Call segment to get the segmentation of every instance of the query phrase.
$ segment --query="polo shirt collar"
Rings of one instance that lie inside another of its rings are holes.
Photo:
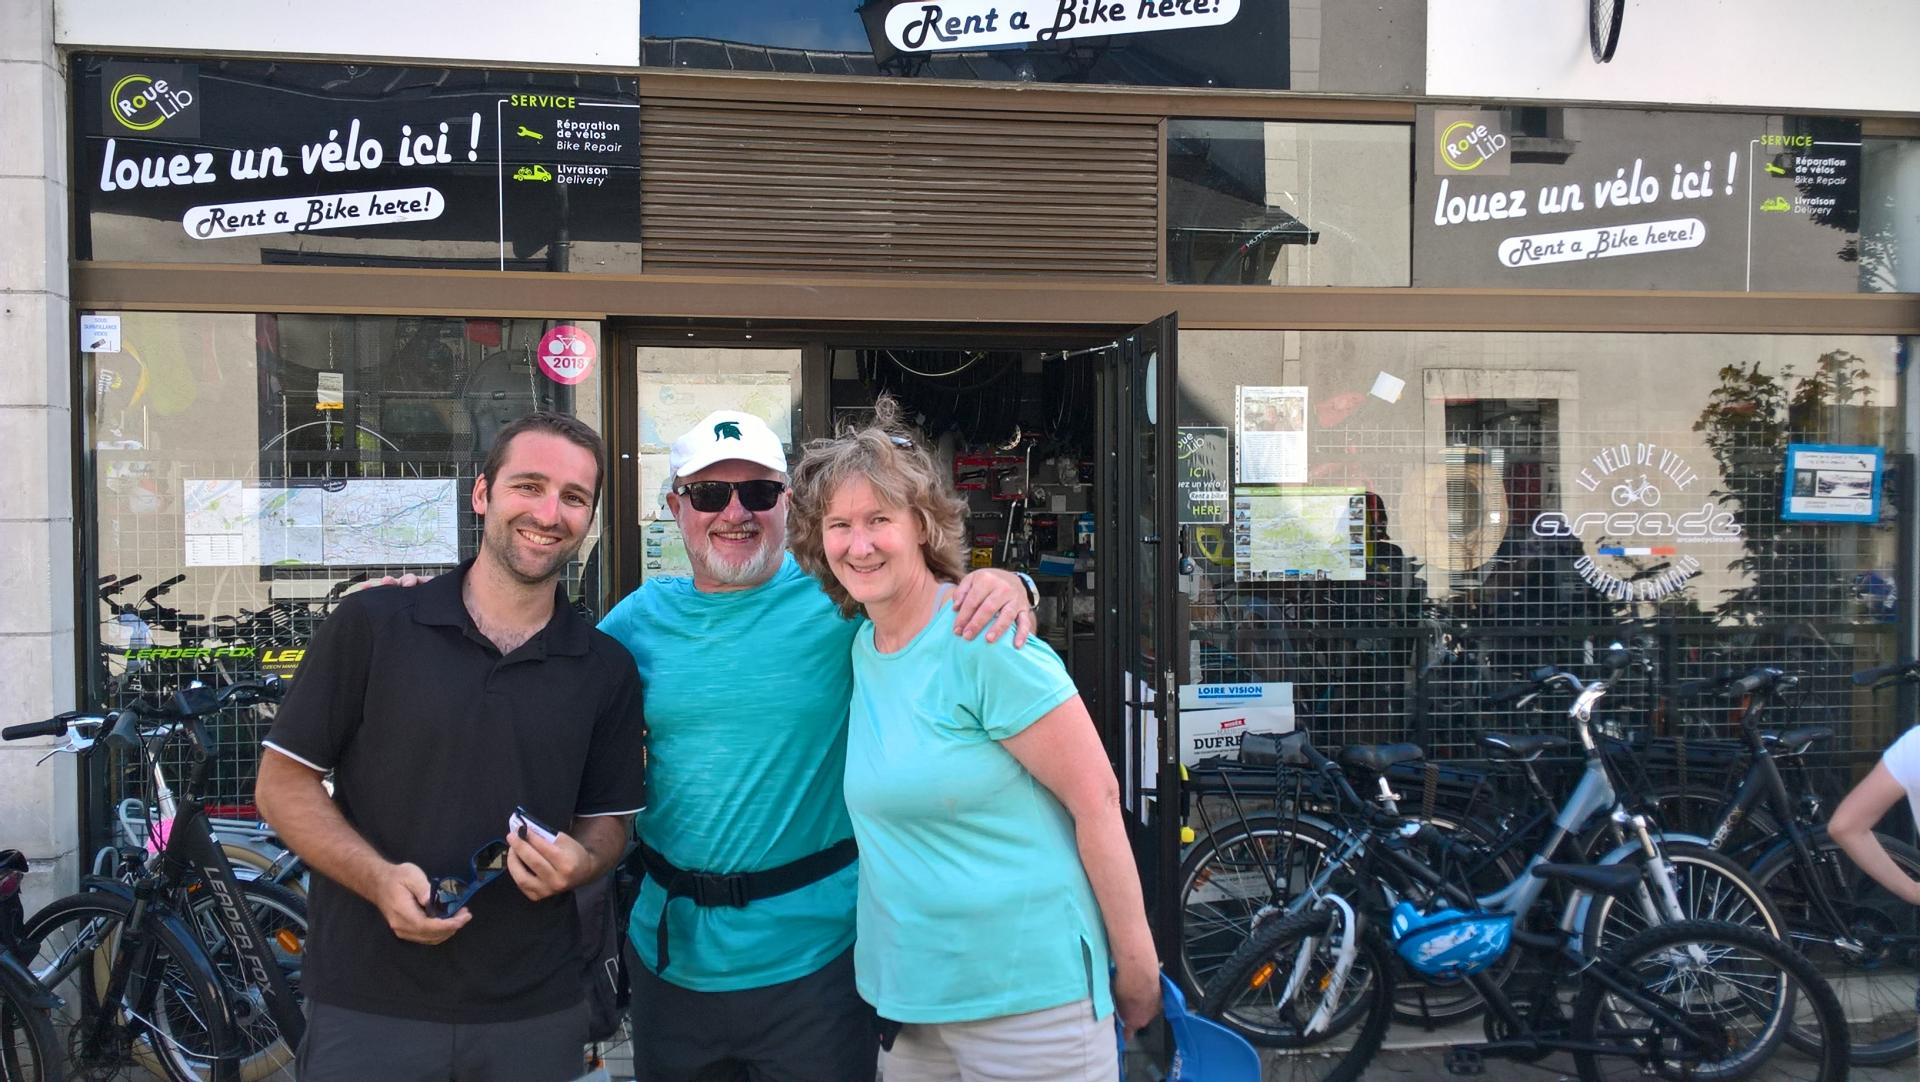
[[[462,586],[477,557],[469,557],[453,571],[437,576],[414,588],[419,595],[412,611],[415,622],[430,626],[449,626],[463,629],[479,641],[487,641],[474,623],[464,604]],[[556,583],[554,611],[547,625],[520,649],[537,644],[541,655],[583,656],[588,653],[590,641],[589,627],[576,611],[562,584]]]

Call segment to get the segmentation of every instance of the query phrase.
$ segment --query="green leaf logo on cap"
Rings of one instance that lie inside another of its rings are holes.
[[[716,439],[728,439],[741,440],[743,437],[737,422],[724,421],[716,424],[713,430]]]

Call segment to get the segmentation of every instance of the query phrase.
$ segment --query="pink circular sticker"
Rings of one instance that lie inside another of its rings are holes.
[[[578,384],[591,374],[597,352],[593,339],[584,329],[571,325],[563,324],[554,327],[543,337],[538,347],[538,363],[544,374],[562,384]]]

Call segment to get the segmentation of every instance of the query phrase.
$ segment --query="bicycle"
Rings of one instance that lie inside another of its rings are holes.
[[[295,988],[301,942],[282,928],[269,940],[253,912],[268,885],[241,886],[208,824],[202,792],[213,755],[198,722],[229,705],[251,705],[278,699],[280,682],[271,679],[213,689],[194,683],[160,701],[142,700],[110,717],[69,712],[45,721],[0,729],[0,738],[65,737],[54,752],[88,753],[102,728],[108,745],[156,769],[160,750],[176,739],[188,743],[194,762],[180,794],[171,794],[160,774],[162,808],[173,822],[155,856],[129,854],[118,878],[88,877],[79,893],[54,901],[24,921],[22,951],[37,979],[62,998],[54,1023],[75,1069],[101,1078],[137,1066],[155,1065],[175,1082],[246,1082],[285,1067],[305,1028]],[[305,914],[297,899],[276,891],[277,903]]]
[[[27,868],[26,858],[19,850],[0,850],[0,1082],[58,1082],[66,1077],[64,1050],[52,1028],[51,1013],[60,1005],[58,1000],[17,957],[24,912],[19,890]]]
[[[1607,1060],[1620,1061],[1628,1074],[1677,1078],[1744,1078],[1771,1062],[1794,1024],[1808,1026],[1818,1049],[1801,1076],[1822,1082],[1847,1076],[1847,1031],[1838,1000],[1808,961],[1760,930],[1716,920],[1679,920],[1678,898],[1658,874],[1663,851],[1645,816],[1616,807],[1609,818],[1632,836],[1645,864],[1555,864],[1538,852],[1523,875],[1492,896],[1479,896],[1458,876],[1445,873],[1450,852],[1463,847],[1434,829],[1369,805],[1303,732],[1270,741],[1274,763],[1309,770],[1339,792],[1340,843],[1332,858],[1280,915],[1264,924],[1215,975],[1202,1012],[1232,1025],[1235,1016],[1263,1016],[1280,1075],[1346,1082],[1358,1076],[1384,1041],[1398,972],[1411,971],[1417,980],[1465,980],[1487,1001],[1483,1042],[1450,1047],[1445,1066],[1453,1074],[1480,1074],[1488,1057],[1535,1062],[1557,1052],[1570,1053],[1582,1080],[1601,1079]],[[1660,913],[1668,919],[1596,952],[1576,929],[1581,897],[1604,897],[1630,904],[1652,892],[1660,897]],[[1511,992],[1490,975],[1517,947],[1542,959],[1529,985]],[[1526,926],[1534,902],[1551,883],[1571,893],[1558,921],[1545,929]],[[1570,1003],[1560,993],[1568,975],[1579,981]],[[1580,730],[1591,760],[1600,754],[1584,725]],[[1786,1063],[1768,1077],[1790,1073],[1798,1063]]]
[[[1493,697],[1498,702],[1526,706],[1549,690],[1565,688],[1577,694],[1567,713],[1586,751],[1583,771],[1564,800],[1555,801],[1534,768],[1542,754],[1569,745],[1558,736],[1482,733],[1478,743],[1494,759],[1512,762],[1525,774],[1531,801],[1501,812],[1490,822],[1427,802],[1412,820],[1430,822],[1443,832],[1473,838],[1474,844],[1456,849],[1461,879],[1481,895],[1503,897],[1528,864],[1589,853],[1594,864],[1634,866],[1646,881],[1629,906],[1617,904],[1611,895],[1584,896],[1567,916],[1590,954],[1663,920],[1702,916],[1748,924],[1776,936],[1785,925],[1762,891],[1739,864],[1702,846],[1661,838],[1658,858],[1648,856],[1607,812],[1622,811],[1612,764],[1593,735],[1593,714],[1613,681],[1631,663],[1631,656],[1617,644],[1610,653],[1608,678],[1583,683],[1571,672],[1550,668],[1537,669],[1530,680]],[[1182,975],[1193,981],[1202,977],[1229,940],[1237,946],[1275,912],[1286,910],[1338,849],[1342,831],[1320,813],[1338,805],[1322,797],[1316,806],[1294,801],[1292,812],[1241,818],[1190,851],[1183,865],[1181,901],[1191,919],[1182,934]],[[1466,983],[1423,982],[1395,1001],[1396,1018],[1427,1026],[1473,1016],[1483,1008],[1482,997]],[[1423,757],[1414,744],[1352,747],[1341,754],[1342,765],[1376,775],[1381,795],[1374,798],[1387,815],[1401,816],[1387,773]],[[1511,897],[1522,917],[1539,895],[1522,891]],[[1243,1032],[1258,1043],[1263,1039],[1257,1024],[1242,1020]],[[1502,967],[1492,977],[1504,981],[1511,969]],[[1479,797],[1468,795],[1468,807],[1478,809]],[[1327,792],[1323,781],[1304,792]],[[1668,889],[1674,896],[1672,908],[1663,904]]]

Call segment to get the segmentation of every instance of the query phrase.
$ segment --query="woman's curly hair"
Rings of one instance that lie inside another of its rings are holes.
[[[930,571],[942,582],[957,583],[967,570],[962,553],[967,503],[956,494],[949,476],[937,466],[914,431],[902,421],[897,400],[884,394],[876,401],[871,422],[834,437],[807,442],[800,464],[793,470],[790,494],[789,543],[798,563],[817,579],[845,616],[859,615],[863,611],[834,576],[825,557],[822,523],[830,500],[843,484],[856,479],[866,479],[882,503],[910,510],[926,530],[928,539],[921,548]]]

